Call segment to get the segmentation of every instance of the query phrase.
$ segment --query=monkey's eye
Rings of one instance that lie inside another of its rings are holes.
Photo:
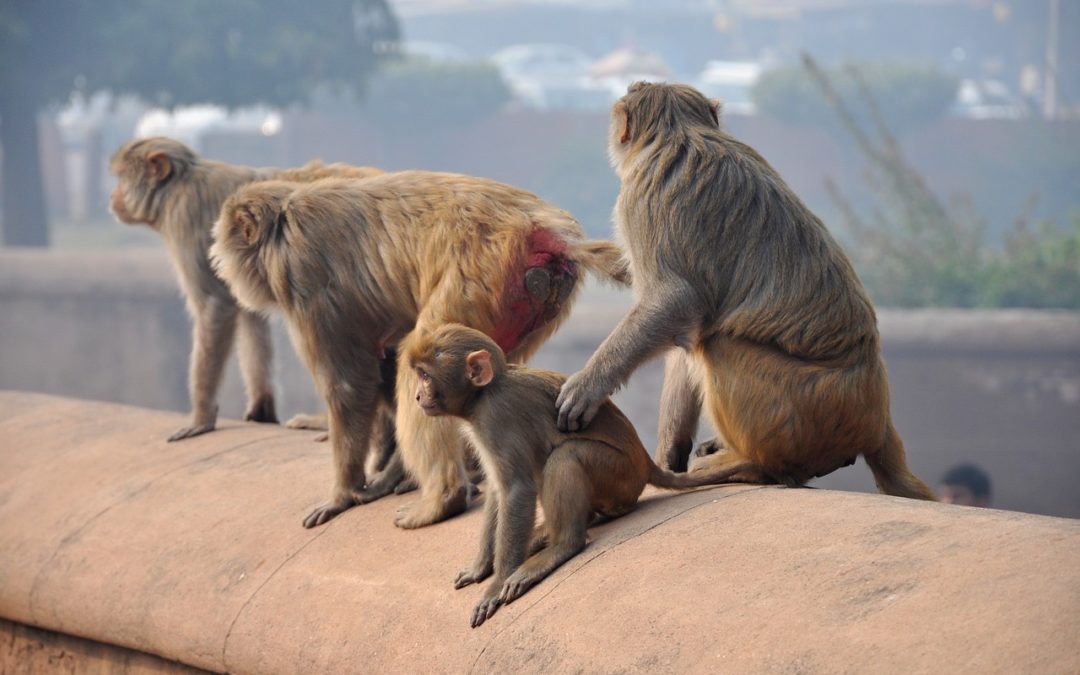
[[[417,374],[421,381],[425,382],[429,382],[431,378],[429,374],[422,369],[418,368],[416,370]]]

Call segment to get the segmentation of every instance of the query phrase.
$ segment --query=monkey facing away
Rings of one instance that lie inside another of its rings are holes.
[[[703,402],[720,438],[702,445],[690,471],[714,471],[751,461],[755,468],[739,472],[744,481],[801,484],[865,457],[879,489],[886,494],[933,500],[933,492],[906,467],[903,446],[890,418],[888,384],[873,307],[845,254],[826,229],[759,154],[719,129],[719,105],[686,85],[637,83],[613,106],[609,151],[622,187],[615,206],[615,223],[628,250],[635,294],[633,307],[580,371],[568,379],[558,398],[560,428],[573,430],[587,425],[607,395],[619,388],[645,359],[668,351],[660,411],[658,462],[672,470],[685,471]]]
[[[258,313],[239,308],[224,283],[213,273],[208,257],[212,227],[226,198],[240,185],[278,175],[292,181],[308,181],[334,174],[359,178],[383,173],[373,168],[315,162],[291,170],[259,169],[200,158],[186,145],[166,137],[136,139],[121,146],[111,159],[110,168],[118,180],[110,199],[110,210],[122,223],[147,225],[162,234],[193,320],[193,341],[188,382],[193,412],[191,423],[172,434],[168,440],[175,441],[211,431],[215,427],[217,412],[217,393],[234,337],[239,340],[239,362],[248,400],[244,420],[277,423],[271,380],[272,346],[268,321]]]
[[[621,251],[611,243],[586,241],[580,225],[567,213],[524,191],[495,181],[453,174],[406,170],[363,180],[331,179],[300,185],[272,180],[243,187],[226,201],[215,229],[212,253],[216,267],[244,306],[257,311],[277,306],[283,313],[293,341],[328,404],[330,439],[336,467],[332,496],[305,519],[306,528],[320,525],[352,506],[385,495],[400,472],[392,465],[368,486],[364,467],[380,375],[378,360],[391,347],[403,355],[416,333],[449,322],[463,323],[491,335],[514,363],[524,361],[549,337],[567,315],[586,269],[622,283],[629,282]],[[394,523],[403,528],[422,527],[460,513],[467,507],[466,447],[457,426],[449,420],[429,419],[414,405],[396,406],[397,455],[421,489],[420,501],[400,511]],[[395,390],[401,393],[415,391],[416,374],[398,363]]]
[[[508,364],[500,348],[484,333],[455,324],[446,324],[413,343],[408,354],[409,367],[417,373],[419,383],[414,399],[426,415],[459,417],[478,454],[490,487],[485,503],[480,552],[473,565],[460,573],[455,582],[456,589],[494,576],[470,618],[473,628],[490,618],[500,605],[513,601],[586,546],[586,529],[591,521],[619,517],[633,510],[646,483],[664,488],[687,488],[724,482],[741,470],[754,468],[750,461],[725,467],[720,471],[678,475],[654,465],[628,418],[608,399],[603,400],[587,430],[565,433],[557,429],[554,403],[565,377],[558,373]],[[544,525],[534,531],[537,496],[545,514]]]

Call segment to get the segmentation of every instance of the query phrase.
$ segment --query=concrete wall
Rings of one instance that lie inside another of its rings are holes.
[[[960,461],[975,461],[992,473],[996,507],[1080,518],[1080,491],[1074,486],[1080,473],[1080,314],[1064,312],[889,311],[878,313],[892,385],[893,411],[913,469],[933,485],[948,467]],[[108,253],[9,251],[0,252],[0,387],[133,404],[187,412],[186,373],[190,328],[165,255],[155,251]],[[542,349],[534,364],[568,372],[580,367],[629,305],[628,293],[590,286],[566,326]],[[277,375],[280,416],[321,409],[307,373],[294,354],[279,321],[276,327]],[[662,368],[657,361],[640,370],[615,400],[624,407],[649,447],[654,446]],[[870,474],[861,461],[814,483],[827,488],[874,491]],[[243,392],[233,363],[220,399],[223,416],[237,418],[243,411]]]
[[[174,662],[212,671],[242,673],[791,673],[1080,673],[1080,521],[861,494],[764,486],[723,486],[676,494],[647,491],[635,512],[591,530],[586,549],[476,630],[467,621],[484,588],[452,589],[454,575],[473,560],[481,518],[480,508],[432,527],[408,532],[392,526],[393,514],[417,495],[393,496],[349,511],[314,531],[301,528],[301,519],[331,487],[331,454],[307,434],[225,420],[218,431],[173,446],[162,435],[183,420],[173,412],[0,391],[0,673],[17,672],[48,659],[75,672],[177,672]]]

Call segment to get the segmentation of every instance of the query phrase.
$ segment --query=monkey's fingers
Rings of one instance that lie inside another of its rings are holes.
[[[303,526],[308,529],[322,525],[334,518],[355,505],[355,500],[351,498],[345,499],[334,500],[321,505],[314,510],[304,519]]]
[[[489,598],[485,597],[474,608],[471,620],[471,626],[475,628],[481,625],[497,611],[501,603],[497,597],[493,597]]]
[[[203,434],[214,430],[215,426],[213,422],[206,424],[200,424],[183,427],[176,431],[168,437],[167,442],[173,442]]]
[[[583,381],[582,373],[578,372],[571,376],[563,385],[556,400],[556,405],[559,409],[558,418],[558,428],[562,431],[577,431],[584,428],[596,414],[605,395],[603,392],[595,392]]]
[[[521,596],[534,585],[533,580],[515,573],[511,575],[503,585],[498,596],[500,603],[509,604]]]
[[[491,564],[485,566],[468,568],[459,572],[454,582],[454,588],[458,590],[474,583],[478,583],[489,577],[493,571]]]

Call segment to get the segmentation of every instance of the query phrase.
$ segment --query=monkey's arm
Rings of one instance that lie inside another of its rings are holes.
[[[189,375],[189,388],[193,411],[191,424],[176,431],[167,439],[171,442],[213,431],[216,421],[217,409],[216,398],[223,374],[225,364],[235,336],[237,308],[231,298],[222,298],[211,296],[199,304],[191,303],[194,320],[193,335],[193,349],[191,355]]]
[[[485,590],[484,595],[473,611],[471,625],[475,628],[493,615],[501,604],[500,596],[504,582],[513,572],[519,568],[526,558],[529,541],[535,522],[537,491],[529,479],[523,479],[520,475],[514,478],[500,504],[495,533],[494,575]],[[518,472],[524,469],[523,465],[517,468]]]
[[[701,410],[700,391],[690,372],[689,355],[679,348],[669,351],[666,361],[664,382],[660,402],[657,463],[662,467],[675,472],[686,472],[687,461],[692,448]]]
[[[454,582],[455,589],[460,589],[473,583],[477,583],[489,577],[493,572],[495,549],[496,525],[499,517],[498,498],[496,491],[489,486],[489,493],[485,496],[483,525],[481,530],[480,549],[474,562],[470,567],[460,572]]]
[[[604,399],[624,383],[639,365],[662,350],[670,347],[687,335],[692,325],[695,305],[693,290],[684,284],[673,282],[659,289],[651,289],[646,296],[638,301],[591,357],[584,368],[567,379],[561,389],[556,404],[559,410],[558,423],[560,431],[576,431],[584,428],[595,415]]]

